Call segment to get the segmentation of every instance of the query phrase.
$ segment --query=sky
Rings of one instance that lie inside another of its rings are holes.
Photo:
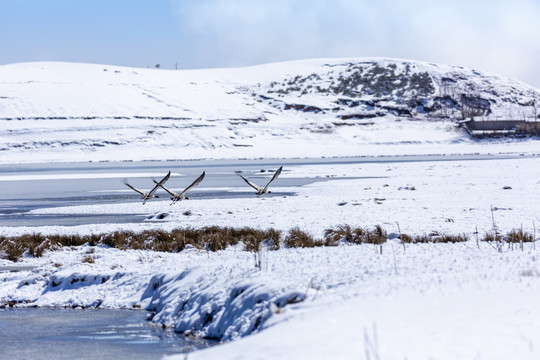
[[[536,0],[312,0],[0,0],[0,64],[34,61],[68,61],[142,67],[153,67],[186,69],[245,66],[273,62],[314,58],[355,57],[386,57],[417,60],[469,67],[511,76],[540,89],[540,1]]]

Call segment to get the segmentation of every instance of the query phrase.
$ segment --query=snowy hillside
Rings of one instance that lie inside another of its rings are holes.
[[[25,63],[0,66],[0,162],[116,160],[264,157],[346,156],[483,151],[451,122],[462,116],[461,105],[478,107],[488,119],[534,118],[540,98],[539,91],[512,79],[464,68],[400,60],[399,59],[323,59],[271,64],[242,68],[181,71],[127,68],[104,65],[64,63]],[[496,151],[529,151],[537,147],[535,140],[524,143],[504,143],[506,147]]]

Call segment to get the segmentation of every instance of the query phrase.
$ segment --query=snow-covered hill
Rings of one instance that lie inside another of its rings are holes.
[[[13,162],[213,158],[339,156],[457,152],[478,152],[478,146],[461,131],[456,129],[452,120],[462,117],[462,105],[481,110],[486,118],[535,118],[540,91],[520,82],[500,76],[465,68],[403,60],[350,58],[346,59],[321,59],[271,64],[242,68],[181,71],[127,68],[104,65],[64,63],[25,63],[0,66],[0,162]],[[537,140],[519,143],[519,152],[537,148]],[[516,143],[505,143],[497,151],[516,151]]]

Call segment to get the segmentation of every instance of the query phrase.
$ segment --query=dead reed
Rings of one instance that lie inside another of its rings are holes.
[[[387,240],[387,233],[379,224],[372,230],[367,229],[360,227],[351,228],[349,225],[339,225],[335,228],[329,228],[324,231],[324,236],[325,246],[335,246],[342,241],[357,244],[375,244],[379,245],[385,243]]]
[[[198,229],[190,228],[175,229],[170,232],[159,230],[148,230],[137,233],[130,231],[117,231],[110,233],[95,235],[57,235],[27,234],[16,237],[0,237],[0,257],[14,261],[20,259],[25,253],[34,257],[40,257],[45,250],[52,250],[65,246],[79,246],[85,244],[92,246],[102,245],[123,250],[130,249],[169,252],[180,252],[189,244],[197,248],[212,251],[218,251],[243,242],[246,251],[258,252],[262,246],[269,250],[279,250],[281,241],[281,232],[274,229],[261,230],[247,227],[241,228],[211,226]]]
[[[292,248],[299,248],[297,247],[306,248],[318,247],[324,245],[324,241],[315,239],[313,236],[301,230],[297,226],[296,228],[291,229],[285,239],[285,246]]]
[[[24,255],[39,257],[47,250],[54,250],[66,246],[71,247],[86,244],[93,246],[106,246],[123,250],[129,249],[168,252],[180,252],[190,245],[200,250],[217,251],[242,243],[246,251],[257,253],[263,250],[278,250],[283,245],[290,248],[308,248],[324,246],[336,246],[343,242],[355,244],[370,244],[379,245],[382,252],[382,246],[387,240],[387,233],[379,224],[372,229],[357,227],[353,227],[345,224],[325,230],[323,239],[318,239],[297,227],[289,230],[284,239],[280,231],[272,228],[264,230],[248,227],[240,228],[213,226],[209,226],[201,228],[178,228],[171,231],[155,230],[148,230],[138,233],[131,231],[116,231],[111,233],[86,235],[44,235],[37,233],[23,235],[15,237],[8,237],[0,236],[0,258],[17,261]],[[519,244],[522,249],[524,243],[534,243],[536,236],[520,229],[514,230],[504,236],[495,231],[485,233],[484,237],[477,240],[496,244],[498,250],[506,243],[513,250],[513,244]],[[452,235],[435,233],[412,236],[401,233],[399,237],[402,244],[440,243],[457,243],[469,241],[469,236],[465,234]]]

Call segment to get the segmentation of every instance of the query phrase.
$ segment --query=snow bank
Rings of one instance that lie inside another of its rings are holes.
[[[235,248],[213,253],[191,249],[175,254],[82,247],[46,253],[41,259],[27,258],[21,263],[35,266],[34,270],[15,273],[0,273],[0,301],[21,301],[20,306],[98,306],[104,308],[129,308],[140,306],[154,312],[153,321],[173,326],[178,331],[230,340],[249,334],[255,334],[220,346],[191,354],[194,359],[218,358],[223,359],[252,358],[271,359],[307,357],[319,359],[328,358],[374,358],[376,354],[385,359],[420,358],[454,359],[479,357],[494,359],[518,358],[537,359],[540,314],[535,299],[540,295],[539,268],[539,250],[527,243],[524,251],[504,250],[501,254],[489,245],[471,242],[458,244],[422,244],[405,246],[391,241],[383,246],[382,254],[372,245],[344,245],[329,248],[291,249],[264,252],[263,266],[256,268],[252,253]],[[89,256],[94,262],[83,262]]]

